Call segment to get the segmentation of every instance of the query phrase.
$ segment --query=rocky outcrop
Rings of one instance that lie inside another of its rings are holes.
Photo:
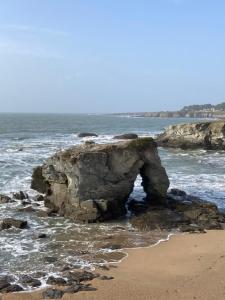
[[[174,125],[167,127],[164,133],[159,135],[156,140],[159,146],[168,147],[176,147],[184,149],[202,148],[206,149],[225,150],[225,121],[221,120],[218,121],[206,122],[186,124]]]
[[[204,230],[213,229],[222,229],[225,218],[224,214],[220,212],[215,204],[210,202],[204,201],[199,198],[189,195],[182,191],[176,189],[172,189],[168,194],[167,199],[167,205],[160,207],[153,207],[149,208],[147,212],[138,215],[134,217],[131,221],[132,225],[142,230],[150,230],[159,229],[163,230],[180,229],[181,231],[185,231],[194,232],[199,231],[203,232]]]
[[[164,203],[169,183],[165,170],[161,165],[157,150],[157,146],[153,139],[149,138],[141,138],[135,140],[109,144],[85,144],[71,148],[65,151],[59,152],[47,160],[41,168],[35,169],[32,181],[32,187],[35,188],[40,192],[46,191],[45,205],[57,212],[61,215],[69,217],[77,221],[95,221],[115,218],[125,214],[125,204],[134,187],[134,182],[138,174],[142,175],[143,182],[142,182],[146,197],[148,202],[157,204]]]

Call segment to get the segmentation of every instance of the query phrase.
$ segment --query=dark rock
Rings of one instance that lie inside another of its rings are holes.
[[[64,293],[64,291],[58,289],[54,289],[50,288],[46,290],[42,293],[43,300],[44,299],[58,299],[63,297]]]
[[[0,230],[8,229],[12,227],[23,229],[28,228],[28,226],[27,221],[17,219],[9,218],[5,218],[7,219],[3,219],[0,224]]]
[[[37,237],[41,239],[49,237],[46,235],[48,234],[43,233],[39,233]]]
[[[81,138],[88,137],[97,137],[98,135],[94,133],[82,132],[84,133],[79,133],[77,136]]]
[[[111,280],[115,278],[111,276],[110,276],[103,275],[98,278],[101,280]]]
[[[24,200],[20,203],[24,206],[27,206],[31,204],[31,202],[30,201],[26,201]]]
[[[75,284],[69,287],[64,290],[64,293],[75,293],[79,291],[81,287],[79,284]]]
[[[46,283],[50,285],[66,285],[67,283],[68,282],[64,279],[60,277],[49,276],[46,282]]]
[[[88,140],[86,141],[85,142],[86,145],[91,145],[95,144],[95,142],[91,140]]]
[[[137,214],[145,212],[148,207],[148,203],[147,203],[144,201],[137,201],[134,199],[130,199],[132,200],[129,200],[127,204],[128,210],[135,214]]]
[[[90,272],[81,270],[82,271],[71,271],[66,274],[66,276],[68,279],[68,283],[71,284],[75,282],[78,283],[84,281],[90,281],[99,276]]]
[[[2,194],[0,194],[0,204],[11,203],[9,202],[14,202],[10,197]]]
[[[33,185],[39,186],[40,179],[48,186],[44,205],[63,216],[68,217],[78,222],[94,222],[117,218],[126,213],[125,204],[131,194],[137,175],[141,174],[143,187],[146,194],[146,199],[149,203],[158,205],[166,202],[166,194],[169,183],[165,170],[161,165],[160,159],[158,155],[156,144],[152,138],[141,138],[136,140],[105,144],[83,145],[76,146],[64,151],[59,152],[47,160],[41,169],[41,178],[37,178],[37,173],[33,177]]]
[[[42,167],[39,166],[33,169],[33,171],[31,184],[31,188],[43,194],[46,193],[47,189],[47,185],[44,178],[42,174]]]
[[[113,137],[113,139],[119,139],[124,140],[137,139],[138,137],[138,135],[133,133],[129,133],[125,134],[119,135]]]
[[[20,281],[23,285],[27,285],[32,287],[36,287],[41,286],[41,281],[37,279],[32,277],[33,276],[27,275],[21,275],[20,277]]]
[[[22,191],[18,191],[20,192],[13,193],[13,198],[18,199],[16,200],[21,200],[28,199],[29,198],[28,194]]]
[[[169,192],[169,194],[176,196],[186,197],[184,196],[186,196],[186,192],[178,189],[173,188],[173,190],[172,188]]]
[[[2,293],[10,293],[19,292],[24,290],[20,285],[16,284],[10,284],[9,286],[1,290],[0,291]]]
[[[48,257],[44,257],[44,261],[46,261],[48,263],[53,263],[57,261],[59,259],[56,257],[46,256]]]

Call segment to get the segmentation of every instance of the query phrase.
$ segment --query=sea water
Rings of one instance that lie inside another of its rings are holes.
[[[79,225],[60,217],[50,218],[38,218],[35,213],[18,211],[22,204],[19,202],[0,205],[0,218],[11,217],[28,220],[29,229],[21,230],[11,229],[0,232],[0,274],[13,274],[19,278],[19,273],[29,274],[35,271],[44,271],[59,274],[61,269],[67,264],[79,267],[83,267],[92,269],[94,265],[120,260],[124,254],[116,249],[111,249],[113,244],[114,248],[127,247],[136,247],[145,246],[166,237],[167,232],[161,232],[141,233],[130,226],[129,218],[121,221],[99,224]],[[137,118],[121,116],[105,115],[43,114],[0,114],[0,193],[9,195],[13,192],[22,190],[31,195],[36,195],[30,188],[32,169],[36,166],[41,164],[51,155],[58,151],[84,142],[87,138],[82,139],[77,137],[78,132],[93,132],[99,135],[92,139],[97,143],[104,143],[113,142],[113,135],[131,132],[136,133],[140,136],[157,136],[167,125],[197,121],[195,119],[167,118]],[[189,193],[214,202],[221,208],[225,208],[225,153],[221,151],[189,150],[170,149],[159,149],[159,154],[163,165],[166,169],[170,180],[170,187],[182,189]],[[135,182],[135,186],[132,196],[140,200],[144,197],[139,176]],[[39,232],[47,235],[47,239],[37,239]],[[48,257],[52,257],[55,262],[49,262]],[[44,209],[43,204],[38,209]]]

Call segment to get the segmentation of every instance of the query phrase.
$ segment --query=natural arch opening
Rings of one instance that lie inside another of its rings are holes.
[[[134,186],[132,192],[131,192],[125,205],[126,207],[126,212],[127,210],[126,216],[129,217],[136,214],[143,212],[148,208],[147,201],[146,202],[147,197],[146,193],[143,187],[143,181],[142,177],[140,173],[139,172],[134,182]]]

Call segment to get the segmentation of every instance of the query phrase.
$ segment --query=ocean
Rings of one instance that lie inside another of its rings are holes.
[[[130,226],[129,219],[109,223],[81,225],[59,217],[51,218],[41,218],[30,212],[20,212],[21,202],[0,205],[0,219],[7,217],[13,217],[28,220],[29,228],[21,231],[13,229],[0,232],[0,274],[13,274],[19,283],[20,274],[31,274],[35,271],[43,271],[49,274],[60,274],[61,270],[66,264],[91,269],[96,265],[120,260],[125,254],[118,249],[125,247],[140,247],[155,243],[160,239],[167,237],[168,232],[139,232]],[[57,151],[84,142],[87,138],[82,139],[77,137],[78,132],[94,132],[99,136],[91,139],[98,143],[106,143],[111,142],[114,135],[131,132],[136,133],[140,136],[154,136],[161,132],[167,125],[197,121],[197,119],[167,118],[139,118],[122,116],[104,115],[47,114],[9,114],[5,113],[0,115],[0,193],[8,195],[21,190],[26,192],[31,196],[36,194],[30,188],[32,169],[36,166],[41,164],[51,155]],[[170,188],[179,188],[191,194],[216,203],[219,208],[225,208],[225,174],[224,170],[225,160],[225,153],[220,151],[167,149],[159,149],[159,154],[163,165],[166,169],[170,180]],[[141,200],[144,196],[139,176],[136,181],[132,196]],[[47,235],[47,239],[37,239],[39,232]],[[45,277],[43,273],[42,283],[45,284]],[[44,209],[42,203],[39,209]]]

